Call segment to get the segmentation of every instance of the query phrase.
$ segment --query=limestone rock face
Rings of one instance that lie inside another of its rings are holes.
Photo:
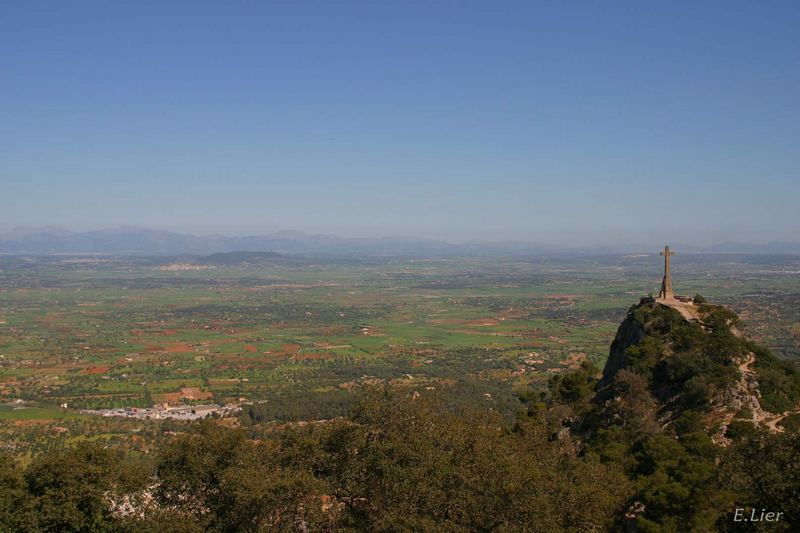
[[[740,386],[741,384],[737,382],[737,386],[727,388],[719,394],[719,398],[715,398],[713,405],[719,408],[725,408],[735,413],[743,409],[749,409],[755,412],[760,410],[760,404],[756,396],[745,388]]]
[[[725,408],[735,413],[743,409],[749,409],[754,412],[758,412],[762,411],[759,400],[760,394],[756,377],[752,371],[747,372],[743,372],[742,378],[733,385],[722,390],[717,395],[712,401],[712,405],[718,408]]]
[[[614,340],[611,345],[608,359],[603,370],[603,375],[600,385],[603,386],[612,382],[614,376],[624,367],[625,361],[625,352],[631,346],[641,343],[644,339],[646,334],[644,326],[640,322],[635,319],[633,309],[631,309],[619,327]]]

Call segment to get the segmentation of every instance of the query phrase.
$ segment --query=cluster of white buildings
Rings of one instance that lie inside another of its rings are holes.
[[[151,408],[135,408],[131,407],[111,409],[82,410],[81,413],[110,417],[121,417],[143,419],[161,419],[194,420],[205,418],[216,414],[224,416],[233,414],[240,409],[238,405],[234,405],[222,406],[214,404],[210,405],[176,405],[172,406],[165,404],[155,406]]]

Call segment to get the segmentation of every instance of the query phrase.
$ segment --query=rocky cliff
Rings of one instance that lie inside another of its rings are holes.
[[[633,306],[629,310],[625,318],[619,327],[610,348],[609,356],[603,371],[603,376],[600,384],[602,386],[610,384],[617,372],[625,367],[626,361],[625,354],[628,348],[640,344],[645,338],[646,334],[644,324],[638,321],[635,317],[635,312],[639,306]],[[650,302],[643,299],[641,305],[651,304]]]

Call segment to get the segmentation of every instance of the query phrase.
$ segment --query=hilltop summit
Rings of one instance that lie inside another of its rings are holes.
[[[706,429],[715,434],[715,440],[724,444],[727,428],[735,418],[746,420],[757,427],[764,426],[776,431],[782,430],[776,423],[795,407],[800,397],[800,376],[789,364],[778,360],[766,349],[747,339],[740,333],[741,326],[737,315],[722,306],[706,304],[695,305],[691,320],[664,302],[647,297],[629,309],[615,336],[596,396],[599,406],[618,401],[636,385],[640,386],[641,400],[649,404],[648,417],[662,426],[675,420],[688,411],[703,413],[706,423]]]
[[[601,378],[597,379],[597,369],[588,364],[572,374],[555,376],[550,383],[550,403],[547,412],[555,437],[579,455],[600,458],[603,463],[620,465],[636,488],[614,529],[624,531],[693,531],[728,530],[729,513],[733,508],[773,504],[787,499],[794,489],[792,483],[768,490],[741,475],[762,468],[762,464],[785,465],[795,461],[800,415],[800,373],[787,361],[778,360],[766,349],[744,337],[738,317],[725,307],[703,303],[695,304],[696,316],[688,319],[674,308],[650,296],[631,307],[618,329]],[[740,488],[736,494],[727,489],[732,486]]]

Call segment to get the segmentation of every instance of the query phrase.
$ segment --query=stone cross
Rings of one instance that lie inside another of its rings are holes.
[[[676,253],[671,252],[669,246],[666,244],[664,251],[659,254],[664,257],[664,275],[659,296],[660,299],[674,299],[672,284],[670,266],[670,257]]]

